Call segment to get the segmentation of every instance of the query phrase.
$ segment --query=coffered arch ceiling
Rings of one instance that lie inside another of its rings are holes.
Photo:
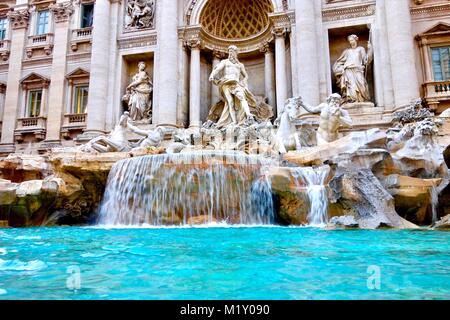
[[[270,22],[268,14],[274,11],[273,5],[271,0],[209,0],[204,7],[200,15],[200,23],[205,32],[214,37],[225,40],[241,40],[251,38],[259,35],[265,32],[270,26]]]

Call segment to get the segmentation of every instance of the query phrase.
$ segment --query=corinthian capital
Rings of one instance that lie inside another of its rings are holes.
[[[276,37],[284,37],[289,31],[289,29],[285,27],[274,27],[272,31],[272,34]]]
[[[262,53],[270,53],[272,50],[271,45],[269,41],[265,41],[265,42],[259,45],[259,51]]]
[[[186,46],[190,48],[191,50],[196,49],[201,49],[203,46],[202,40],[200,38],[196,37],[191,37],[185,41]]]
[[[30,14],[28,10],[29,9],[24,9],[20,10],[12,10],[8,12],[7,16],[11,23],[12,29],[28,28],[28,22],[29,24]]]
[[[72,1],[69,0],[69,1],[57,3],[53,4],[49,6],[50,11],[52,12],[56,23],[68,21],[74,10],[73,8]]]

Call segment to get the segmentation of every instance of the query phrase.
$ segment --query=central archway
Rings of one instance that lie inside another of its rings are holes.
[[[272,23],[269,15],[275,11],[276,5],[276,0],[192,0],[186,15],[188,27],[199,30],[199,34],[206,49],[221,51],[226,51],[226,48],[231,44],[237,45],[241,53],[257,52],[262,44],[269,42],[273,40],[272,29]]]

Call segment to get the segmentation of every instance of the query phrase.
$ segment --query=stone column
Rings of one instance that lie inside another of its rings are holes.
[[[109,62],[108,96],[106,110],[105,128],[107,132],[114,128],[120,117],[122,112],[121,93],[120,85],[121,73],[122,69],[118,65],[124,63],[118,54],[117,37],[119,30],[119,24],[123,13],[121,4],[122,0],[110,0],[111,4],[110,37],[110,46],[108,58]]]
[[[434,81],[432,72],[431,67],[431,60],[430,53],[428,45],[427,40],[426,38],[421,38],[419,42],[422,58],[422,63],[424,71],[424,78],[425,82],[432,82]]]
[[[388,39],[386,25],[385,0],[379,0],[376,4],[376,25],[372,27],[373,33],[373,43],[375,58],[376,59],[377,50],[379,54],[379,61],[378,65],[374,60],[375,76],[381,78],[382,85],[381,88],[376,88],[376,91],[381,92],[383,99],[382,104],[386,110],[394,108],[394,95],[392,85],[392,75]],[[378,101],[379,105],[382,102]]]
[[[154,91],[159,91],[158,98],[154,107],[154,123],[176,125],[177,116],[178,76],[178,1],[157,1],[158,11],[159,9],[158,34],[158,48],[159,54],[157,63],[159,64],[157,68],[159,74],[155,83]]]
[[[65,91],[66,62],[69,32],[69,21],[73,11],[73,7],[71,1],[67,1],[51,5],[50,8],[54,17],[54,42],[52,68],[50,85],[49,100],[47,116],[47,128],[45,144],[49,144],[52,146],[60,144],[60,133],[63,114],[65,113],[64,98],[63,92]],[[67,99],[71,99],[70,95]]]
[[[91,64],[89,88],[89,96],[87,110],[87,127],[81,139],[88,139],[105,132],[107,101],[108,84],[109,80],[109,55],[110,33],[111,7],[110,0],[105,0],[101,1],[96,1],[95,6],[94,13],[92,37]]]
[[[385,1],[386,11],[386,22],[388,39],[390,56],[395,103],[396,107],[408,105],[412,100],[419,97],[419,85],[415,67],[414,40],[412,32],[410,9],[410,0],[398,0],[396,1]]]
[[[320,103],[319,78],[319,67],[317,59],[319,55],[318,48],[318,40],[316,30],[316,20],[315,7],[316,1],[295,0],[296,41],[297,51],[297,67],[298,71],[297,75],[298,83],[297,83],[299,95],[303,97],[305,101],[313,105],[317,105]]]
[[[189,99],[188,95],[189,89],[189,60],[188,49],[185,45],[184,36],[184,29],[179,30],[179,45],[178,43],[179,57],[178,66],[179,72],[179,79],[178,84],[179,86],[177,104],[177,125],[180,127],[185,128],[188,126],[189,108]]]
[[[27,28],[30,15],[28,9],[17,9],[8,13],[8,17],[12,28],[11,33],[11,45],[10,50],[12,54],[10,55],[9,60],[7,86],[5,98],[5,105],[2,124],[0,147],[0,152],[14,152],[14,132],[16,125],[19,106],[19,96],[23,54],[24,50]]]
[[[200,127],[201,123],[200,114],[201,92],[200,84],[201,80],[200,50],[201,44],[200,40],[194,39],[196,40],[189,40],[187,43],[191,50],[190,67],[190,93],[189,110],[189,114],[190,128],[196,128]]]
[[[286,65],[286,57],[285,36],[287,31],[286,28],[274,28],[273,32],[275,36],[275,48],[276,82],[276,102],[277,116],[281,113],[284,107],[285,102],[287,98],[287,88]]]
[[[216,84],[211,83],[211,102],[213,106],[221,100],[221,98],[218,86],[214,85]],[[214,51],[213,54],[212,69],[214,69],[220,62],[222,58],[223,60],[223,53],[218,51]]]
[[[274,60],[273,51],[269,43],[265,43],[264,45],[260,47],[260,52],[264,53],[265,59],[265,94],[267,98],[269,105],[274,106],[276,102],[275,99],[275,90],[274,86],[275,82],[274,65]]]

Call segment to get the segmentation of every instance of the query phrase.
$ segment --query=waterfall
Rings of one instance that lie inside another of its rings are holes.
[[[431,202],[432,214],[432,225],[434,225],[437,221],[438,220],[437,213],[437,207],[439,204],[439,194],[436,186],[434,184],[430,189]]]
[[[325,181],[329,174],[330,168],[327,166],[323,166],[319,167],[302,167],[292,168],[292,173],[296,180],[297,187],[300,187],[300,182],[302,182],[306,185],[306,189],[310,204],[310,209],[308,215],[308,223],[312,226],[324,226],[328,221],[328,199],[325,185]]]
[[[271,160],[258,156],[251,156],[236,152],[205,152],[197,153],[152,155],[122,160],[114,165],[109,175],[104,197],[100,206],[99,225],[141,225],[145,224],[158,226],[165,225],[188,225],[195,221],[199,223],[226,222],[232,224],[260,225],[274,223],[274,209],[270,184],[263,171],[270,165]]]

